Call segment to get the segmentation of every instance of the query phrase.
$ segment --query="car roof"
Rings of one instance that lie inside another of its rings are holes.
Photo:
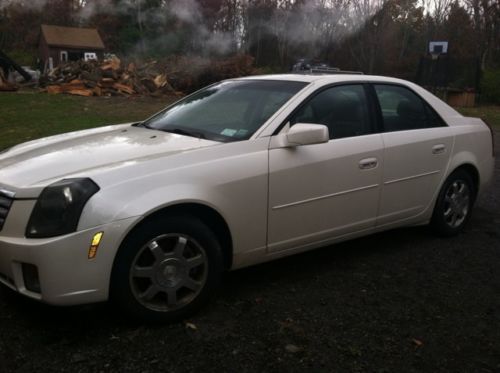
[[[263,75],[249,76],[236,79],[239,80],[266,80],[293,81],[310,83],[314,82],[325,83],[331,83],[355,81],[378,81],[407,84],[408,82],[400,79],[383,76],[370,75],[352,74],[327,74],[317,75],[296,73],[298,74],[279,74]]]

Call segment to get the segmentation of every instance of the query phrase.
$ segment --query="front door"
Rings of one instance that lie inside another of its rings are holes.
[[[383,145],[381,134],[376,134],[370,118],[364,85],[352,84],[331,87],[318,93],[304,104],[290,119],[290,125],[297,123],[308,123],[325,124],[329,129],[331,140],[327,143],[301,146],[290,148],[273,148],[272,141],[269,156],[269,213],[268,244],[269,251],[276,251],[304,246],[354,232],[372,228],[375,224],[379,200],[380,187],[382,175]]]

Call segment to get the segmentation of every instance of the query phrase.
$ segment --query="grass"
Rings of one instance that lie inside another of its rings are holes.
[[[173,101],[176,98],[127,98],[123,97],[97,98],[90,98],[64,95],[51,95],[43,94],[32,91],[24,91],[15,93],[0,93],[0,150],[30,140],[61,133],[105,125],[136,121],[147,118]],[[476,108],[463,108],[457,109],[464,115],[484,118],[489,124],[500,128],[500,106],[485,106]]]
[[[28,91],[12,93],[0,93],[0,150],[13,145],[34,139],[61,133],[111,124],[130,122],[145,119],[172,102],[176,98],[137,98],[115,97],[104,98],[90,97],[91,98],[65,95],[51,95]]]

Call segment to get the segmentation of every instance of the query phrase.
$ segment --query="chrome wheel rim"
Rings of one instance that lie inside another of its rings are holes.
[[[184,234],[173,233],[156,237],[141,248],[133,260],[129,273],[129,280],[133,295],[140,304],[151,310],[164,312],[178,309],[187,305],[200,293],[207,279],[208,264],[205,250],[192,238]]]
[[[469,212],[470,196],[470,190],[467,184],[461,180],[456,180],[450,185],[446,191],[444,201],[444,217],[446,224],[452,228],[457,228],[464,222]]]

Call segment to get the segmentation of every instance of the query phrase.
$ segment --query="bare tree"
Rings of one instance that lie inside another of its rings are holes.
[[[495,0],[465,0],[466,5],[471,15],[473,22],[475,34],[476,48],[476,56],[480,62],[481,69],[485,69],[486,62],[491,51],[498,42],[499,32],[500,4]]]

